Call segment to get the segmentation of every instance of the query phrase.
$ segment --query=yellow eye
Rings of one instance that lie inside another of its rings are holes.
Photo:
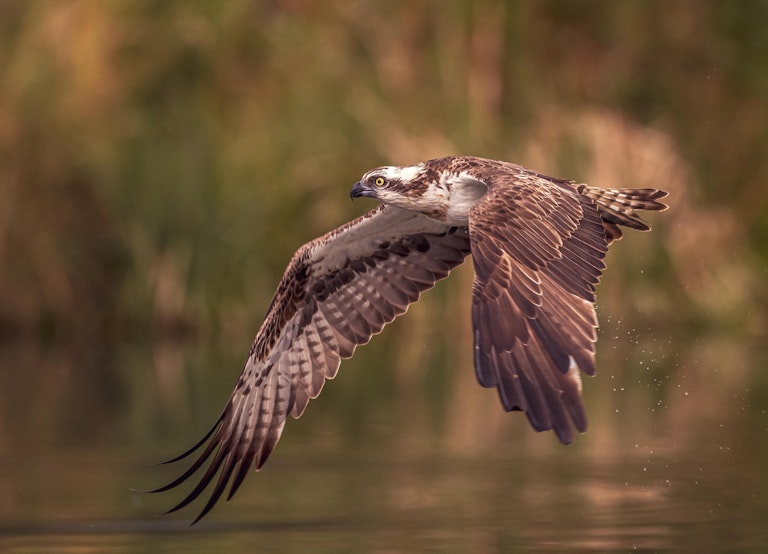
[[[385,179],[382,177],[380,176],[375,179],[374,184],[378,187],[383,187],[385,183]]]

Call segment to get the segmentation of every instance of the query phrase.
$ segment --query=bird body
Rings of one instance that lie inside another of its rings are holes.
[[[369,171],[351,188],[350,197],[375,197],[382,205],[301,247],[291,260],[281,280],[231,396],[215,425],[196,446],[170,462],[189,456],[208,441],[205,449],[185,473],[154,493],[178,486],[208,462],[200,482],[171,512],[192,502],[219,473],[213,492],[198,518],[204,517],[232,481],[227,499],[231,498],[251,468],[260,469],[280,438],[288,414],[299,417],[327,380],[335,376],[340,363],[420,297],[472,253],[474,271],[472,313],[475,370],[480,385],[497,389],[504,409],[524,411],[535,430],[553,430],[564,444],[572,442],[575,430],[586,430],[586,416],[581,397],[581,372],[593,375],[597,320],[594,307],[595,287],[605,266],[603,260],[609,244],[623,235],[618,225],[649,231],[635,210],[664,210],[667,206],[657,201],[668,193],[654,189],[601,189],[535,173],[513,163],[460,156],[435,159],[405,167],[386,166]]]

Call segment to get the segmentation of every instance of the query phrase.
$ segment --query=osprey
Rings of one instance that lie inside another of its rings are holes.
[[[318,396],[326,379],[335,377],[341,360],[352,356],[357,346],[366,343],[421,295],[472,254],[474,269],[472,312],[475,372],[482,387],[496,388],[505,411],[524,411],[535,431],[554,430],[561,443],[571,443],[575,429],[585,432],[587,422],[581,396],[581,372],[594,375],[596,334],[595,287],[605,267],[604,258],[609,244],[623,235],[619,225],[643,231],[650,230],[636,210],[665,210],[667,206],[657,201],[668,193],[654,189],[602,189],[542,175],[515,164],[472,157],[445,157],[405,167],[381,167],[367,172],[352,188],[349,196],[376,198],[382,205],[301,247],[292,258],[280,282],[230,398],[212,429],[192,448],[166,464],[183,459],[211,440],[189,469],[172,482],[151,492],[165,491],[183,483],[207,463],[204,474],[189,495],[167,513],[176,511],[198,497],[219,472],[211,497],[193,524],[210,511],[231,480],[227,501],[235,494],[250,468],[261,469],[280,437],[288,415],[299,418],[310,400]]]

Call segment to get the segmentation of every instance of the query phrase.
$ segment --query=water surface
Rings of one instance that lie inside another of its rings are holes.
[[[707,410],[704,386],[668,387],[657,401],[650,385],[657,377],[617,386],[621,373],[602,375],[585,383],[591,429],[566,448],[550,434],[533,432],[520,414],[504,414],[493,394],[474,385],[472,372],[455,376],[439,395],[403,390],[393,383],[375,398],[360,398],[371,355],[350,361],[299,421],[289,420],[282,441],[262,472],[250,475],[233,501],[223,503],[193,529],[188,526],[202,503],[168,516],[157,515],[178,501],[186,490],[151,496],[130,489],[155,487],[174,478],[186,465],[151,465],[185,449],[214,422],[236,372],[210,368],[237,367],[233,354],[190,344],[129,345],[97,354],[7,344],[2,358],[16,369],[2,373],[3,426],[0,435],[0,549],[13,552],[82,551],[277,551],[554,551],[759,551],[768,544],[764,515],[768,512],[766,468],[766,414],[747,390],[740,396],[728,393],[732,406],[723,412]],[[96,383],[88,363],[106,368]]]

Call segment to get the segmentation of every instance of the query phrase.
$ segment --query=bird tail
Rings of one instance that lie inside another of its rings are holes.
[[[649,231],[651,227],[638,215],[637,210],[665,211],[669,206],[657,200],[668,196],[667,192],[655,189],[605,189],[583,185],[581,193],[594,201],[602,218],[609,243],[622,237],[622,233],[618,225],[621,225],[642,231]]]

